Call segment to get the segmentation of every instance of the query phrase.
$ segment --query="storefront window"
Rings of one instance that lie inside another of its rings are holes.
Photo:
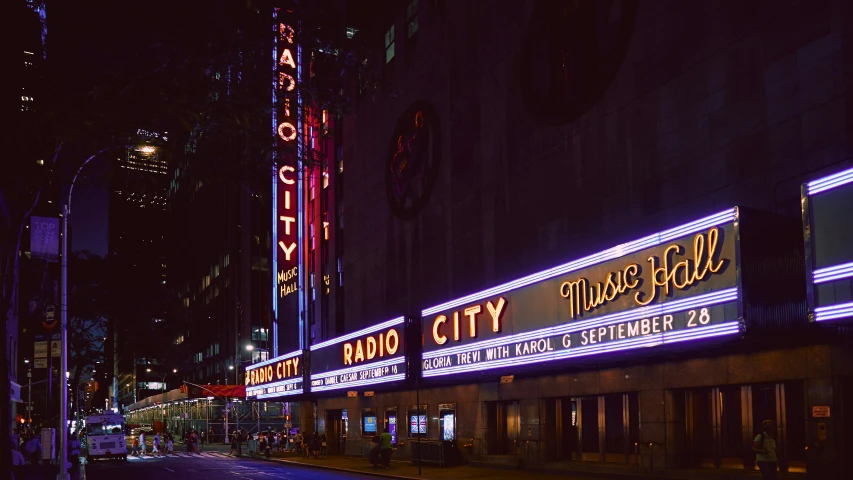
[[[384,425],[388,430],[391,435],[391,439],[392,443],[396,445],[397,441],[397,411],[396,407],[387,407],[385,410],[385,420]]]
[[[455,402],[450,404],[439,404],[439,416],[441,435],[441,440],[446,441],[454,441],[456,438],[456,406]]]
[[[362,436],[372,436],[376,435],[380,433],[377,429],[377,417],[376,410],[372,408],[364,408],[362,416]]]
[[[409,437],[426,436],[428,432],[427,429],[427,405],[420,405],[420,407],[416,406],[412,406],[408,407],[407,415],[409,424],[408,433],[409,431]]]

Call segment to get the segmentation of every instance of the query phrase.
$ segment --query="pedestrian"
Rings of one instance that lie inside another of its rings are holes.
[[[231,433],[230,438],[230,450],[228,456],[232,456],[230,455],[238,450],[236,445],[237,441],[236,436],[236,431],[235,431]]]
[[[23,455],[16,447],[18,446],[13,444],[11,452],[12,478],[22,478],[21,471],[24,464],[25,466],[25,460]]]
[[[321,446],[320,450],[322,458],[326,460],[327,454],[327,438],[324,432],[320,437]]]
[[[311,452],[314,459],[319,459],[319,455],[321,448],[321,441],[318,433],[315,431],[312,435],[310,445]]]
[[[139,438],[139,442],[141,454],[141,456],[146,456],[147,452],[146,453],[145,433],[144,431],[140,431],[138,438]]]
[[[161,439],[158,432],[157,434],[155,431],[155,434],[153,438],[153,444],[152,455],[155,454],[160,454],[162,457],[162,454],[159,449]]]
[[[171,453],[174,454],[174,438],[171,432],[167,432],[166,435],[166,440],[165,453],[167,454]]]
[[[774,424],[772,420],[764,420],[762,423],[762,432],[754,438],[753,451],[756,451],[756,461],[763,479],[777,479],[776,473],[778,461],[776,454],[776,444]]]
[[[131,452],[131,456],[139,456],[139,447],[140,443],[138,437],[137,437],[133,439],[133,440]]]
[[[37,465],[39,462],[42,448],[41,443],[36,433],[32,433],[24,448],[24,452],[29,459],[32,465]]]
[[[69,446],[68,444],[69,452],[69,458],[72,464],[72,468],[76,468],[79,466],[80,446],[80,442],[74,434],[69,432]]]
[[[206,437],[206,433],[205,431],[201,431],[200,438],[200,443],[203,445],[205,443]]]
[[[190,454],[194,452],[201,454],[198,448],[199,438],[195,431],[196,430],[191,430],[189,436],[189,444],[188,446]]]
[[[390,459],[392,451],[392,438],[387,427],[386,427],[383,432],[380,436],[380,453],[382,466],[386,469],[390,467]]]
[[[209,443],[213,443],[214,441],[214,437],[215,437],[213,428],[211,426],[210,428],[207,436],[207,440]]]

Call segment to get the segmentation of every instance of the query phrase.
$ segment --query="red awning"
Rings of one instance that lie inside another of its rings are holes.
[[[194,385],[182,384],[181,391],[187,394],[188,398],[220,397],[229,398],[245,398],[246,394],[246,389],[245,385]]]

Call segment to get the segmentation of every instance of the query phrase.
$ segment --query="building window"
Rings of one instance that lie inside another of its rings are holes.
[[[408,3],[406,14],[408,34],[408,38],[412,38],[414,34],[418,31],[418,0],[412,0]]]
[[[263,328],[259,327],[253,327],[252,336],[252,340],[259,341],[268,341],[268,329]]]
[[[390,63],[393,59],[395,54],[394,49],[394,27],[393,22],[385,35],[385,57],[386,63]]]

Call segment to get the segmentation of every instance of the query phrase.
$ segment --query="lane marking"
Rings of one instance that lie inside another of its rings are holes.
[[[174,470],[164,467],[164,469],[173,473],[175,472]]]

